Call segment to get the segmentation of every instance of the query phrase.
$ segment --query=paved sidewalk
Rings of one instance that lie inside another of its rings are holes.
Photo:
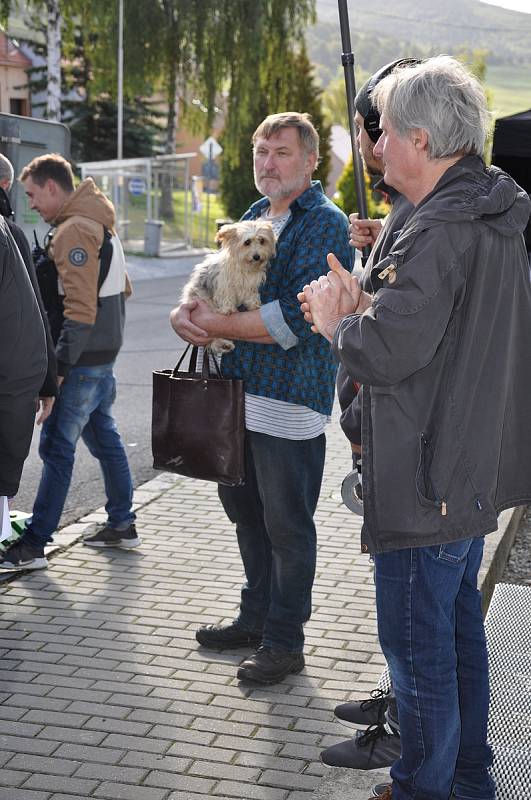
[[[384,661],[377,642],[372,577],[368,559],[359,552],[360,521],[341,505],[338,488],[351,463],[348,447],[336,423],[329,427],[327,468],[317,516],[319,551],[313,618],[307,626],[307,666],[304,672],[270,688],[249,688],[235,679],[236,666],[249,650],[219,653],[199,649],[193,637],[197,624],[231,618],[238,603],[242,569],[232,528],[221,510],[214,485],[163,474],[134,493],[143,545],[136,551],[98,551],[82,546],[78,537],[104,516],[100,511],[61,531],[48,570],[17,575],[0,585],[0,651],[2,656],[0,698],[0,800],[73,800],[77,798],[106,798],[110,800],[196,800],[207,797],[229,800],[309,800],[321,784],[324,798],[337,796],[319,761],[320,750],[347,737],[348,732],[332,719],[335,703],[366,696],[380,675]]]

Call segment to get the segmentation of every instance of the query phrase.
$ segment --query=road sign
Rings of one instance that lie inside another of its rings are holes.
[[[128,188],[131,195],[136,196],[140,196],[146,193],[146,182],[143,178],[139,177],[134,177],[129,180],[128,184]]]
[[[223,152],[223,148],[222,148],[214,137],[210,136],[200,145],[199,149],[203,156],[207,159],[215,159]]]

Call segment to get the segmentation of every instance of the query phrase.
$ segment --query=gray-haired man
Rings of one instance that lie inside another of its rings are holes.
[[[531,500],[531,402],[525,369],[531,338],[531,294],[523,235],[530,213],[530,200],[506,173],[485,166],[482,157],[488,120],[484,94],[477,81],[454,59],[441,56],[391,74],[374,90],[383,132],[373,153],[384,160],[384,179],[416,206],[386,258],[373,268],[384,284],[372,295],[369,275],[363,292],[349,281],[351,308],[338,265],[331,256],[336,271],[304,288],[304,315],[327,338],[346,369],[364,384],[363,410],[364,520],[361,550],[374,553],[379,639],[390,668],[398,704],[402,754],[391,770],[392,784],[376,792],[380,800],[493,800],[495,791],[488,769],[493,758],[486,739],[489,696],[487,656],[477,579],[485,534],[496,529],[500,510]]]

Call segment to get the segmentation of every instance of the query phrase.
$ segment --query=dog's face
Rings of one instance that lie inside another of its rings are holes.
[[[264,221],[253,221],[249,220],[222,226],[217,234],[216,239],[223,249],[227,249],[231,257],[250,268],[262,269],[267,262],[276,255],[275,238],[271,224]]]

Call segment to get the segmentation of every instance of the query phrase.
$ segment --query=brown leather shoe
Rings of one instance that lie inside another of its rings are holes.
[[[392,784],[380,784],[374,787],[372,796],[368,800],[392,800]]]

